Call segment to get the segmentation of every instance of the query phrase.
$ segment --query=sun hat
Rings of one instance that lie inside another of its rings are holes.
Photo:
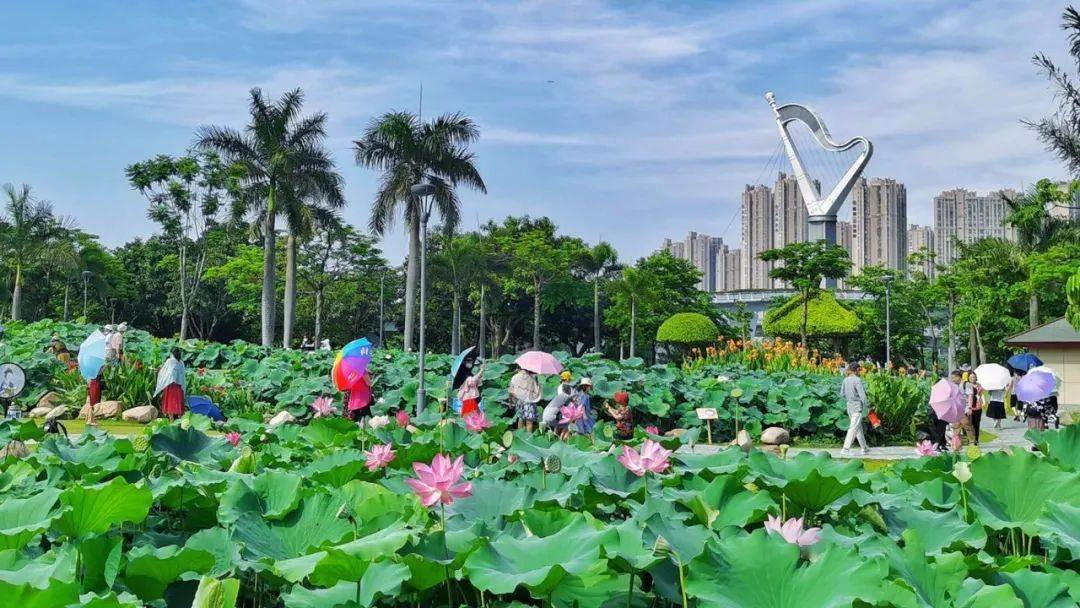
[[[587,377],[584,377],[579,380],[579,385],[582,386],[593,386],[593,383],[591,379]]]

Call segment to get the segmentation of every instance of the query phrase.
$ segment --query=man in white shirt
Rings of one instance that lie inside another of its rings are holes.
[[[859,370],[858,364],[852,363],[847,366],[846,375],[842,384],[841,391],[846,404],[846,410],[849,416],[849,426],[841,453],[845,457],[849,457],[853,442],[857,439],[863,455],[869,454],[869,450],[865,438],[862,423],[864,413],[869,407],[865,385],[858,374]]]

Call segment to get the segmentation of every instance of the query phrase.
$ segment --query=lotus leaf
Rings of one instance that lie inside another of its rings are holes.
[[[201,574],[208,572],[213,568],[215,561],[214,556],[208,552],[187,547],[169,546],[160,548],[144,545],[135,548],[128,552],[127,565],[124,571],[124,581],[126,586],[145,601],[152,601],[163,597],[166,587],[171,583],[180,579],[183,574],[190,572]]]
[[[1038,534],[1035,523],[1049,502],[1080,504],[1080,474],[1063,471],[1054,465],[1023,450],[1016,450],[1014,454],[994,453],[983,456],[971,464],[972,478],[968,485],[970,490],[969,503],[985,524],[995,529],[1019,527],[1029,534]]]
[[[1024,608],[1075,608],[1076,604],[1069,594],[1069,590],[1064,580],[1060,576],[1050,573],[1044,573],[1028,570],[1020,570],[1015,572],[1002,572],[998,575],[1001,580],[1013,588],[1016,595],[1023,603]]]
[[[906,505],[900,507],[884,509],[883,518],[889,533],[894,539],[900,539],[906,531],[912,531],[921,539],[927,539],[921,545],[927,554],[941,553],[957,544],[961,544],[976,549],[981,549],[986,543],[986,534],[982,526],[969,524],[965,522],[959,509],[942,512],[926,511]]]
[[[150,444],[154,450],[164,452],[178,462],[187,461],[207,465],[217,464],[230,452],[229,447],[223,438],[214,438],[192,427],[185,430],[181,426],[171,425],[162,428],[151,437]]]
[[[222,580],[204,576],[200,580],[191,608],[235,608],[239,591],[239,583],[237,579],[229,578]]]
[[[10,498],[0,503],[0,550],[9,549],[21,549],[31,540],[49,528],[59,513],[53,510],[61,493],[58,489],[48,488],[27,499]]]
[[[259,513],[245,513],[236,520],[233,539],[243,544],[242,554],[258,559],[265,557],[277,560],[283,560],[307,554],[310,550],[339,543],[354,531],[347,521],[337,516],[344,501],[322,493],[303,499],[298,509],[291,512],[280,521],[267,521],[262,519]]]
[[[373,562],[364,572],[359,582],[342,581],[329,588],[323,589],[313,589],[296,585],[290,593],[283,597],[286,608],[332,608],[340,606],[361,607],[372,606],[380,597],[396,595],[400,590],[401,584],[409,578],[409,569],[403,565],[386,561]]]
[[[296,507],[301,497],[300,491],[301,477],[290,473],[278,471],[269,471],[253,477],[251,480],[242,480],[232,484],[221,496],[218,511],[219,522],[226,524],[234,522],[242,516],[258,513],[260,517],[272,520],[282,518]]]
[[[885,591],[891,605],[901,608],[950,608],[955,605],[955,599],[960,591],[967,572],[962,553],[948,553],[938,554],[931,563],[927,558],[919,536],[914,530],[903,533],[904,548],[890,544],[886,553],[891,573],[895,577]]]
[[[152,501],[151,491],[143,485],[133,485],[120,478],[115,478],[108,482],[91,486],[76,485],[65,490],[61,496],[61,504],[67,508],[53,526],[62,533],[73,538],[78,538],[93,534],[103,533],[113,526],[125,522],[139,523],[146,518]]]
[[[1056,462],[1064,468],[1075,471],[1080,471],[1080,425],[1071,424],[1055,432],[1044,432],[1028,431],[1026,436],[1036,444],[1046,454],[1048,458]]]

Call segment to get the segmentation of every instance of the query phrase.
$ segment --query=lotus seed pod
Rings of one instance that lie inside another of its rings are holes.
[[[561,461],[557,455],[547,455],[543,461],[543,466],[546,473],[557,473],[561,471]]]

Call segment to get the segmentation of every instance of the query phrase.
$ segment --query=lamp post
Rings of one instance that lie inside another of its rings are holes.
[[[83,291],[83,315],[84,321],[87,320],[87,305],[88,283],[89,280],[92,275],[92,272],[88,270],[84,270],[82,273],[83,283],[84,288]]]
[[[384,317],[384,293],[385,271],[380,274],[380,291],[379,314],[379,348],[385,348],[384,341],[385,322]]]
[[[428,223],[434,202],[435,187],[425,179],[410,187],[411,194],[419,199],[421,210],[421,229],[422,237],[420,251],[420,292],[419,305],[420,309],[419,322],[419,373],[416,410],[418,414],[422,413],[426,406],[425,371],[426,364],[425,319],[427,277],[426,276],[426,253],[428,230]]]
[[[891,275],[886,275],[882,277],[885,287],[886,313],[886,367],[891,367],[891,284],[895,277]]]

